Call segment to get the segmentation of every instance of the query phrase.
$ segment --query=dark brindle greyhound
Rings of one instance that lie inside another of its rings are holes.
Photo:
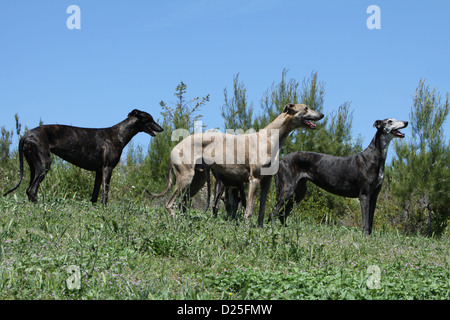
[[[376,203],[383,181],[385,162],[389,144],[393,137],[403,138],[404,134],[398,130],[407,127],[408,122],[392,119],[376,120],[374,124],[377,131],[371,143],[364,151],[353,156],[343,157],[337,157],[329,155],[310,152],[296,152],[289,154],[280,161],[279,170],[275,178],[277,193],[277,203],[273,212],[274,220],[277,215],[283,224],[293,205],[293,201],[300,203],[304,197],[307,189],[306,185],[307,179],[327,191],[340,196],[359,198],[361,206],[363,231],[366,235],[371,234]],[[284,214],[280,215],[280,210],[285,203]]]
[[[164,129],[155,122],[150,114],[135,109],[129,113],[127,119],[112,127],[99,129],[82,128],[62,125],[42,125],[27,132],[21,139],[19,143],[20,173],[19,182],[15,187],[4,194],[5,196],[19,187],[23,177],[23,156],[25,156],[30,168],[31,173],[29,186],[26,192],[30,201],[37,203],[37,194],[39,185],[43,180],[51,164],[51,153],[52,153],[77,166],[87,170],[96,172],[94,188],[91,199],[94,204],[97,200],[101,183],[102,185],[102,203],[106,205],[112,172],[120,159],[123,149],[137,133],[144,132],[154,137],[156,132],[160,132]]]
[[[229,218],[234,219],[236,218],[236,214],[238,210],[239,203],[241,202],[242,208],[246,209],[246,201],[245,188],[244,184],[240,181],[233,180],[216,171],[209,168],[205,168],[206,172],[207,180],[207,204],[204,213],[208,210],[210,202],[210,170],[212,171],[215,178],[215,185],[213,207],[213,214],[216,218],[219,206],[219,202],[225,192],[223,200],[225,205],[225,208]]]

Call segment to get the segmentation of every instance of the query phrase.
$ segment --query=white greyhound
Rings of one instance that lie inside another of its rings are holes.
[[[230,179],[244,183],[249,183],[248,197],[246,211],[244,218],[248,219],[252,213],[255,200],[255,193],[259,184],[261,190],[258,223],[261,228],[263,224],[265,205],[272,176],[277,173],[279,151],[288,135],[296,128],[300,127],[315,129],[316,125],[310,121],[323,119],[324,114],[313,110],[304,104],[287,104],[283,111],[274,121],[258,132],[236,135],[217,132],[211,132],[194,134],[187,137],[174,147],[170,154],[169,171],[169,181],[165,190],[159,194],[149,194],[155,197],[160,197],[166,194],[172,186],[172,170],[176,176],[176,184],[174,192],[165,207],[172,216],[176,217],[173,207],[176,199],[180,192],[183,194],[184,204],[188,196],[192,197],[199,191],[206,181],[206,174],[204,169],[209,167]]]

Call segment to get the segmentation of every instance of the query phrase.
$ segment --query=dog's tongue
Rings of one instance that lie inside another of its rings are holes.
[[[313,123],[307,120],[304,120],[304,123],[311,128],[314,128],[312,129],[316,128],[316,125]]]
[[[405,135],[398,130],[394,130],[393,133],[395,135],[399,137],[404,138]]]

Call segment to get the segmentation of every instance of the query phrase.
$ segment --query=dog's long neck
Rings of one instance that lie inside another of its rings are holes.
[[[139,131],[136,127],[136,123],[137,119],[130,117],[112,127],[117,128],[116,133],[117,131],[116,141],[121,145],[119,146],[123,149],[130,141]]]
[[[267,130],[267,134],[269,135],[271,134],[271,130],[278,130],[279,138],[279,146],[281,147],[288,136],[295,128],[292,125],[292,116],[283,112],[282,114],[281,114],[273,121],[261,130]]]
[[[379,177],[381,181],[383,180],[385,164],[386,159],[389,145],[392,139],[392,135],[383,133],[382,130],[377,130],[377,131],[369,146],[363,151],[363,154],[367,154],[371,156],[369,157],[374,160],[379,166]]]
[[[371,143],[367,149],[378,150],[380,157],[383,161],[386,159],[389,145],[392,139],[392,135],[387,133],[383,133],[382,130],[377,130],[377,131]]]

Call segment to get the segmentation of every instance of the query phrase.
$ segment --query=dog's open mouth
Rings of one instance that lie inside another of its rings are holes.
[[[145,133],[146,133],[153,137],[156,136],[155,132],[154,132],[150,126],[151,125],[146,125],[145,127],[145,131],[144,129]]]
[[[308,127],[311,129],[316,129],[316,125],[312,122],[308,120],[304,120],[303,123]]]
[[[404,134],[397,129],[393,130],[392,129],[391,134],[395,137],[404,138],[405,136],[405,134]]]
[[[154,137],[155,135],[156,137],[155,131],[158,132],[162,132],[163,130],[163,128],[158,125],[152,124],[154,123],[150,123],[150,124],[145,125],[145,132],[150,135]]]

